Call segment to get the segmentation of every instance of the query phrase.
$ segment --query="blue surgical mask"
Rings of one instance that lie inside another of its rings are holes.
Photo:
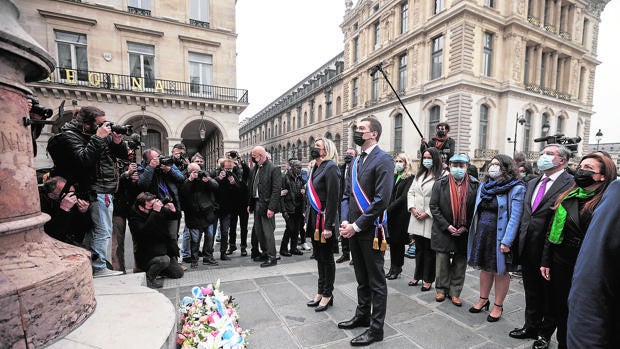
[[[403,171],[404,169],[404,164],[402,163],[395,163],[395,170],[399,173]]]
[[[428,169],[432,167],[433,165],[433,160],[431,159],[423,159],[422,162],[423,166]]]
[[[528,173],[523,172],[521,174],[520,172],[520,176],[522,179],[526,179],[525,178],[527,174]]]
[[[490,178],[494,179],[498,178],[501,174],[501,169],[499,165],[491,165],[488,167],[488,171],[487,171]]]
[[[454,178],[454,179],[459,180],[463,179],[465,175],[465,169],[457,167],[451,167],[450,170],[451,173]]]
[[[539,158],[537,162],[537,166],[541,171],[545,171],[553,168],[557,166],[553,163],[554,155],[544,154],[539,157]]]

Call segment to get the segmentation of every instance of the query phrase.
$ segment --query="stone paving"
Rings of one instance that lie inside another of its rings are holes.
[[[184,277],[176,280],[166,279],[160,292],[167,296],[176,307],[184,296],[191,294],[191,288],[220,280],[222,290],[235,297],[239,303],[240,323],[243,327],[252,328],[254,332],[249,338],[249,348],[347,348],[351,339],[365,329],[343,330],[337,329],[337,323],[353,316],[356,305],[356,284],[352,267],[347,263],[337,264],[333,306],[325,312],[317,313],[304,304],[315,294],[317,277],[316,265],[307,251],[303,256],[283,257],[275,267],[261,268],[248,257],[241,257],[237,250],[229,261],[219,261],[219,266],[207,266],[200,264],[198,268],[187,270]],[[493,323],[486,322],[487,312],[472,314],[468,312],[469,307],[478,300],[478,272],[470,268],[467,272],[465,285],[461,296],[464,306],[456,307],[448,300],[438,304],[434,299],[434,291],[421,292],[419,287],[409,287],[407,283],[413,275],[415,260],[405,259],[403,274],[396,280],[388,280],[388,304],[383,342],[372,344],[373,348],[530,348],[533,341],[512,339],[508,335],[509,330],[522,325],[524,315],[524,298],[522,280],[517,278],[512,279],[509,293],[504,303],[504,313],[500,321]],[[276,234],[277,246],[284,230],[284,222],[278,214]],[[389,251],[386,255],[386,267],[389,266]],[[554,339],[550,348],[558,348]]]

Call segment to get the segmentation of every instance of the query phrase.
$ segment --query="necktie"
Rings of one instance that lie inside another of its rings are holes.
[[[368,155],[364,150],[360,155],[360,163],[363,164],[366,156]]]
[[[543,198],[545,193],[546,187],[547,184],[550,179],[549,177],[545,177],[542,181],[534,201],[532,205],[532,212],[536,210]]]
[[[110,207],[109,206],[111,202],[109,194],[105,194],[104,199],[105,197],[105,203],[106,207]]]

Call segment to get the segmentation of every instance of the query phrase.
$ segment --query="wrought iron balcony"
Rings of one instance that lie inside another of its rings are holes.
[[[166,95],[209,99],[219,101],[242,103],[248,103],[248,91],[240,89],[187,82],[159,79],[152,77],[141,77],[102,72],[78,70],[62,68],[57,67],[48,79],[39,82],[45,84],[47,83],[93,89],[116,91],[127,91],[135,93],[149,93],[157,95]]]
[[[528,83],[525,85],[525,89],[532,92],[539,93],[544,95],[549,96],[568,101],[571,101],[572,96],[568,93],[561,92],[561,91],[538,85],[534,83]]]
[[[210,23],[194,19],[190,19],[190,25],[196,26],[204,28],[210,28]]]
[[[499,150],[495,149],[475,149],[474,154],[474,158],[476,159],[480,159],[489,160],[499,153]]]
[[[128,6],[128,12],[132,14],[142,15],[143,16],[151,16],[151,10]]]

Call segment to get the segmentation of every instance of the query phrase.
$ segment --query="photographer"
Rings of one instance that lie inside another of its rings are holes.
[[[172,157],[165,157],[160,156],[161,152],[153,147],[145,151],[143,155],[143,170],[140,174],[137,183],[138,190],[152,193],[165,204],[172,203],[177,211],[181,211],[181,206],[178,187],[184,182],[185,178],[181,172],[176,166]],[[168,220],[168,230],[171,239],[178,239],[178,232],[180,219]],[[176,259],[170,263],[179,263]],[[178,257],[178,250],[175,256]]]
[[[28,105],[29,113],[29,118],[32,120],[44,120],[50,118],[53,114],[53,110],[39,105],[39,101],[33,96],[29,95],[26,99]],[[38,124],[31,124],[31,130],[32,140],[34,156],[36,157],[37,153],[37,147],[36,140],[40,135],[44,125]]]
[[[305,186],[306,182],[301,178],[301,170],[303,166],[300,160],[290,160],[290,168],[282,178],[281,204],[282,214],[286,223],[286,228],[280,246],[280,256],[302,255],[303,253],[297,247],[297,238],[300,228],[304,223],[305,201]],[[290,238],[290,248],[287,246]]]
[[[174,163],[181,172],[186,175],[187,173],[187,167],[190,162],[187,155],[186,151],[186,147],[183,143],[179,143],[174,145],[172,150],[171,155],[173,157]]]
[[[448,136],[450,130],[450,126],[446,123],[443,122],[436,125],[436,133],[428,143],[426,138],[421,138],[420,154],[424,154],[427,148],[433,147],[439,150],[446,165],[449,163],[449,159],[454,155],[455,149],[455,140]]]
[[[77,183],[77,197],[89,198],[90,206],[89,210],[93,225],[92,231],[85,236],[84,243],[97,253],[98,257],[92,261],[93,273],[94,277],[108,276],[120,274],[107,268],[105,258],[109,240],[112,234],[113,195],[116,190],[119,174],[116,159],[127,159],[128,150],[122,135],[112,131],[111,123],[106,120],[105,112],[93,106],[87,106],[79,109],[73,120],[63,125],[60,133],[49,139],[47,149],[54,162],[53,176],[61,176],[71,183]]]
[[[180,212],[176,210],[174,204],[170,203],[165,204],[151,193],[143,192],[138,195],[129,217],[129,225],[136,245],[136,262],[138,267],[146,272],[147,286],[151,288],[163,288],[163,282],[156,277],[163,275],[173,278],[181,278],[184,274],[178,263],[172,263],[176,258],[175,253],[178,249],[176,240],[170,237],[167,227],[169,222],[179,220],[181,216]]]
[[[249,213],[247,212],[248,200],[248,188],[247,184],[249,179],[250,169],[246,163],[241,159],[236,151],[231,151],[226,155],[235,162],[235,173],[240,181],[239,195],[237,203],[237,211],[231,215],[229,231],[229,247],[226,253],[228,255],[232,254],[237,249],[236,242],[236,236],[237,222],[239,222],[240,228],[240,240],[241,256],[247,256],[247,243],[248,227]]]
[[[201,169],[199,165],[195,163],[190,163],[187,168],[188,172],[188,179],[181,185],[181,197],[183,210],[185,214],[185,230],[183,233],[183,244],[186,245],[185,239],[189,239],[189,243],[191,254],[189,258],[192,267],[197,267],[199,247],[202,235],[205,234],[205,245],[211,248],[206,249],[208,253],[204,258],[216,264],[213,255],[213,246],[214,238],[212,233],[210,233],[208,227],[217,220],[217,204],[215,198],[215,194],[219,186],[217,182]]]
[[[232,159],[227,158],[222,161],[220,169],[215,178],[219,185],[217,193],[217,199],[219,206],[218,218],[220,226],[220,260],[230,260],[226,253],[228,248],[228,232],[229,232],[231,216],[236,214],[238,210],[238,203],[241,199],[240,192],[241,186],[239,177],[234,173],[235,163]]]

